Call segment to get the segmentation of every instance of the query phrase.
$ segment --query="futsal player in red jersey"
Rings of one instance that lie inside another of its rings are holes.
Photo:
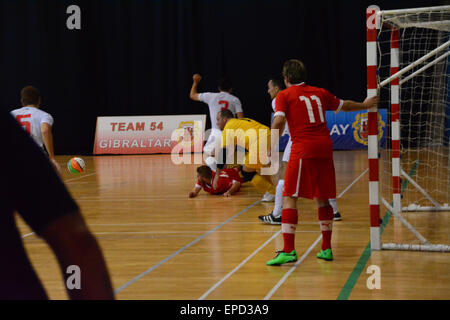
[[[376,106],[378,102],[377,96],[365,99],[362,103],[340,99],[324,89],[306,85],[306,68],[300,60],[288,60],[283,67],[283,77],[287,88],[278,94],[276,101],[275,117],[271,129],[283,130],[284,126],[287,120],[292,140],[291,155],[286,169],[283,195],[282,230],[284,241],[284,247],[282,251],[278,251],[275,258],[267,262],[267,265],[278,265],[297,261],[297,254],[295,250],[295,233],[298,220],[297,197],[315,199],[318,210],[318,216],[322,234],[322,250],[317,254],[318,258],[330,261],[334,259],[331,248],[331,239],[333,220],[333,210],[329,203],[328,199],[336,197],[336,189],[332,142],[325,118],[325,111],[330,110],[337,112],[342,111],[356,111],[368,109]]]
[[[196,197],[202,188],[205,191],[213,195],[222,195],[222,193],[224,197],[229,197],[233,194],[239,191],[241,185],[243,181],[239,174],[239,168],[233,168],[225,169],[221,170],[218,182],[217,188],[215,189],[213,188],[212,183],[216,173],[207,166],[204,165],[197,168],[197,176],[198,180],[193,190],[189,194],[190,198]]]

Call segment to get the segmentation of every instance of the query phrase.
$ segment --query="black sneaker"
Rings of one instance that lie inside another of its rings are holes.
[[[342,220],[342,218],[339,212],[335,212],[337,213],[334,213],[334,221],[338,221]]]
[[[257,218],[264,223],[268,224],[279,225],[281,224],[281,217],[277,218],[276,219],[273,215],[273,213],[269,213],[271,214],[260,216]]]

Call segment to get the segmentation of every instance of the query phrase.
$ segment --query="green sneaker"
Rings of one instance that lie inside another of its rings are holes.
[[[333,260],[333,256],[332,251],[331,249],[325,249],[327,250],[322,250],[317,254],[317,258],[326,260],[327,261],[331,261]]]
[[[298,257],[296,252],[294,249],[291,253],[287,253],[282,251],[278,251],[276,256],[274,259],[270,260],[265,265],[272,266],[280,265],[291,262],[296,262]]]

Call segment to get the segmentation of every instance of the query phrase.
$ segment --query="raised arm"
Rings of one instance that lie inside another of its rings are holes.
[[[193,82],[190,93],[190,98],[195,101],[199,101],[198,96],[197,87],[200,82],[202,78],[201,75],[197,74],[194,74],[193,77]]]

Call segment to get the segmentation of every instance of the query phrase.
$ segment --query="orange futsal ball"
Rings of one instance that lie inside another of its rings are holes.
[[[67,166],[70,173],[76,175],[82,173],[85,169],[85,163],[83,159],[78,157],[73,157],[68,161]]]

